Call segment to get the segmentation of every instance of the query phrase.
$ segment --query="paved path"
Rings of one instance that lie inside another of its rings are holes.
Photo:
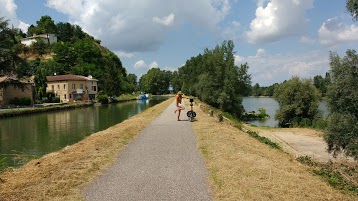
[[[136,139],[126,147],[111,167],[90,186],[84,191],[85,200],[136,200],[134,201],[144,200],[212,200],[209,191],[206,166],[196,147],[196,141],[193,132],[191,122],[187,121],[186,110],[182,111],[181,119],[186,121],[178,121],[174,110],[175,107],[173,102],[166,110],[138,135]]]

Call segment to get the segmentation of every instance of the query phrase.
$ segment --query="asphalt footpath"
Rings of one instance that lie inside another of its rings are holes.
[[[177,121],[177,113],[174,114],[175,105],[173,103],[158,117],[149,124],[137,137],[137,138],[124,149],[113,164],[87,188],[84,191],[85,200],[91,200],[95,201],[102,200],[133,200],[137,201],[142,200],[183,200],[187,201],[192,200],[212,200],[209,190],[207,169],[203,160],[199,152],[196,147],[196,141],[192,127],[193,122],[188,121],[186,115],[187,109],[181,112],[181,121]]]

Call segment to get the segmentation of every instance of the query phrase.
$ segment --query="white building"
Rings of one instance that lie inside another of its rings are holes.
[[[34,43],[35,43],[37,39],[39,39],[43,41],[45,43],[49,44],[56,43],[57,41],[57,36],[54,34],[40,34],[38,35],[34,34],[33,36],[21,39],[21,43],[27,46],[29,46]]]

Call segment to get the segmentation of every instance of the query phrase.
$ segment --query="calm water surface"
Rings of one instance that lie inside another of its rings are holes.
[[[244,97],[243,100],[243,104],[245,111],[249,112],[253,111],[258,112],[259,107],[260,108],[264,108],[265,109],[267,114],[270,115],[270,118],[261,120],[254,120],[247,122],[249,123],[258,126],[262,126],[277,127],[278,122],[274,119],[276,112],[279,108],[279,104],[278,103],[275,99],[268,97]],[[328,113],[327,107],[325,102],[321,102],[319,106],[319,110],[323,113],[323,117],[327,117]]]
[[[131,101],[122,103],[112,104],[82,108],[71,110],[59,111],[4,119],[0,119],[0,164],[4,157],[8,166],[14,166],[21,165],[23,159],[41,156],[48,153],[59,150],[64,147],[75,143],[83,139],[90,134],[100,131],[119,123],[141,112],[147,108],[159,103],[167,99],[167,97],[153,97],[152,99],[146,100]],[[15,157],[20,155],[20,158]]]

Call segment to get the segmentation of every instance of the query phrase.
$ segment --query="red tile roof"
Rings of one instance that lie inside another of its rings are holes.
[[[83,76],[73,75],[58,75],[54,76],[46,76],[46,78],[48,82],[61,81],[85,81],[89,80],[87,78]]]

